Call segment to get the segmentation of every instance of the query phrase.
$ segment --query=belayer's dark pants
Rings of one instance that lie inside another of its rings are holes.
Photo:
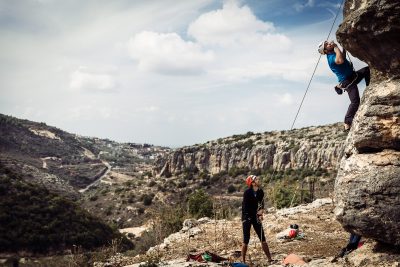
[[[355,80],[350,78],[348,79],[352,81],[348,81],[347,89],[346,90],[348,94],[351,103],[350,104],[346,113],[344,122],[349,125],[351,125],[354,117],[358,109],[360,103],[360,99],[359,92],[357,85],[362,79],[365,79],[366,84],[368,87],[370,80],[370,72],[369,67],[364,67],[355,73],[357,76]],[[346,82],[345,80],[344,83]]]
[[[262,225],[260,221],[255,218],[249,218],[247,219],[242,221],[243,231],[243,243],[247,245],[248,244],[250,239],[250,235],[251,225],[253,225],[255,231],[259,238],[262,242],[265,242],[266,240],[264,233],[264,231],[262,231]]]

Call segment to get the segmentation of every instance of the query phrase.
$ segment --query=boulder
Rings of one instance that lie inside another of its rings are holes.
[[[344,20],[337,32],[337,39],[350,53],[369,64],[372,75],[370,84],[366,89],[362,98],[361,103],[346,141],[344,155],[341,160],[335,184],[336,217],[346,230],[390,244],[400,245],[400,179],[400,37],[400,2],[396,0],[388,0],[384,1],[374,0],[367,1],[359,0],[351,0],[345,2],[344,13]]]

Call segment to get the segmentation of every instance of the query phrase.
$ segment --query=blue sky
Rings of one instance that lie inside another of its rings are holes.
[[[76,134],[106,138],[124,142],[148,143],[175,147],[194,144],[249,131],[259,132],[289,129],[291,125],[319,55],[316,51],[317,43],[326,38],[340,3],[339,1],[255,0],[190,0],[113,1],[97,0],[80,1],[42,0],[8,1],[0,0],[0,113],[46,123]],[[346,95],[339,96],[332,90],[336,80],[323,57],[295,127],[327,124],[343,120],[349,101]],[[331,40],[342,18],[340,13]],[[356,67],[366,65],[354,58]]]

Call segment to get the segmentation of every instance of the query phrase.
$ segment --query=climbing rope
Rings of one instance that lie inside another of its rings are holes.
[[[307,94],[313,78],[314,76],[320,61],[322,54],[320,54],[314,69],[312,74],[305,92],[303,96],[302,100],[298,109],[296,115],[292,124],[290,130],[292,130],[296,121],[301,108],[303,104],[305,98]],[[331,34],[333,28],[335,24],[336,20],[344,2],[344,0],[342,0],[342,3],[341,3],[331,27],[331,28],[327,37],[326,40],[328,40]]]
[[[298,117],[299,113],[301,109],[306,96],[308,92],[312,81],[318,66],[321,59],[322,55],[320,54],[309,81],[307,87],[300,104],[292,124],[290,130],[293,130],[295,123]],[[338,9],[331,27],[326,39],[327,40],[328,40],[332,32],[333,28],[335,24],[340,11],[342,8],[344,1],[345,0],[342,0],[342,1]],[[273,172],[269,181],[272,181],[274,177],[276,170],[276,168],[273,168]],[[292,206],[293,200],[295,199],[293,199],[291,203],[291,207]]]

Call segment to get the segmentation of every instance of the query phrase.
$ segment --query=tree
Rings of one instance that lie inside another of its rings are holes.
[[[210,196],[201,189],[193,193],[189,196],[188,203],[189,213],[197,218],[206,217],[211,217],[213,213],[213,202]]]

